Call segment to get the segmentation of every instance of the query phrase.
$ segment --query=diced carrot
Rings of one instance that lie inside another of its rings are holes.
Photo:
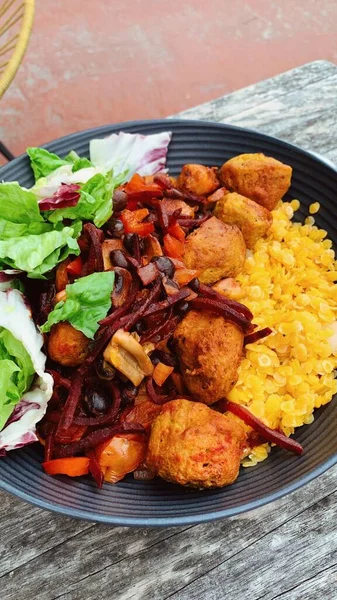
[[[155,382],[158,386],[162,386],[170,375],[173,372],[174,368],[165,364],[161,362],[159,362],[155,367],[153,374],[153,378]]]

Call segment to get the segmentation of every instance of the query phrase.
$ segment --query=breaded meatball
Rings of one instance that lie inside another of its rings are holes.
[[[247,248],[253,248],[258,239],[266,234],[272,223],[272,215],[270,211],[252,200],[237,193],[233,192],[224,195],[216,204],[214,212],[215,216],[225,223],[236,225],[241,229]]]
[[[199,403],[183,399],[179,399],[168,402],[164,405],[160,414],[153,423],[146,461],[148,468],[167,481],[197,488],[210,488],[221,487],[233,483],[237,477],[239,472],[241,456],[246,438],[245,429],[241,424]]]
[[[204,166],[199,164],[185,164],[177,180],[177,188],[184,192],[201,196],[210,194],[217,189],[220,185],[217,175],[217,168]]]
[[[225,397],[236,383],[238,376],[238,369],[242,356],[244,336],[241,330],[234,324],[208,311],[200,312],[192,310],[184,318],[177,327],[173,336],[185,384],[193,397],[206,404],[210,405]]]
[[[201,282],[210,284],[215,282],[224,277],[235,277],[242,269],[244,264],[246,252],[246,248],[243,236],[239,228],[235,225],[229,225],[224,223],[215,217],[211,217],[186,238],[185,249],[183,260],[187,268],[201,270],[199,277]]]
[[[78,366],[88,357],[90,340],[82,332],[74,328],[69,322],[65,321],[52,326],[48,342],[48,356],[54,361],[65,366]]]
[[[291,182],[292,168],[289,166],[271,157],[266,156],[260,152],[256,154],[243,154],[235,157],[229,160],[223,165],[219,171],[219,176],[222,183],[231,191],[236,192],[253,200],[268,209],[273,210],[278,202],[289,189]]]

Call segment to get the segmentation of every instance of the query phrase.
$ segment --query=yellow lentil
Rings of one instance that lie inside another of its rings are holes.
[[[295,199],[288,203],[280,203],[273,212],[273,222],[267,237],[260,239],[246,260],[243,272],[236,278],[243,291],[242,302],[248,306],[254,315],[254,322],[260,327],[271,327],[274,331],[269,337],[246,346],[244,358],[240,366],[238,383],[229,394],[228,399],[244,405],[270,427],[279,428],[287,435],[291,435],[296,427],[312,423],[314,409],[328,403],[337,391],[337,382],[334,378],[334,372],[337,368],[337,287],[334,283],[337,279],[337,264],[331,241],[326,238],[327,232],[316,227],[312,217],[308,217],[304,224],[292,222],[293,212],[299,209],[300,203]],[[252,466],[267,458],[270,449],[268,443],[253,448],[243,461],[243,466]],[[319,203],[313,203],[308,211],[313,214],[319,210]]]

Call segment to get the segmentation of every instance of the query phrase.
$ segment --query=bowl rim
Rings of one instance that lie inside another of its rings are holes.
[[[13,495],[37,507],[70,517],[100,523],[118,526],[155,527],[168,527],[200,524],[238,515],[264,506],[299,489],[322,474],[337,463],[337,452],[322,463],[294,481],[261,498],[243,504],[238,506],[196,515],[176,517],[123,517],[106,515],[87,510],[71,508],[39,498],[31,494],[22,491],[0,479],[0,489]],[[311,159],[332,171],[337,175],[337,167],[331,160],[315,152],[310,151],[278,138],[261,132],[256,129],[204,120],[188,119],[172,117],[162,119],[136,120],[107,124],[71,133],[43,144],[38,147],[48,149],[56,143],[76,141],[82,138],[84,134],[100,137],[116,131],[121,131],[125,128],[136,127],[140,129],[152,125],[170,130],[170,122],[173,126],[182,125],[190,128],[204,126],[208,128],[231,130],[254,135],[267,142],[272,142],[292,152]],[[0,168],[0,176],[11,170],[12,166],[28,156],[24,153]]]

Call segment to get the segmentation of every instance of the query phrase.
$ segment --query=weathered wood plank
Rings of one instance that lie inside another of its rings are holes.
[[[73,536],[95,526],[90,523],[56,515],[36,508],[0,491],[0,521],[1,525],[0,542],[0,576],[30,561]]]
[[[252,600],[299,600],[336,599],[337,550],[333,532],[337,514],[334,504],[337,498],[337,467],[298,492],[271,505],[230,520],[185,529],[151,530],[113,528],[85,523],[45,512],[0,493],[1,536],[0,541],[0,600],[12,600],[24,586],[24,600],[52,600],[58,598],[64,600],[104,600],[108,597],[120,600],[153,598],[162,600],[173,595],[178,600],[201,598],[213,599],[222,598],[241,600],[243,593]],[[335,93],[337,81],[337,67],[325,61],[317,61],[181,113],[180,117],[226,122],[259,129],[325,155],[337,162],[337,123],[335,119],[337,100]],[[277,555],[276,566],[271,565],[270,548],[274,548]]]
[[[161,540],[161,530],[150,531],[142,530],[96,528],[80,534],[18,569],[0,579],[1,600],[9,600],[13,589],[20,584],[29,586],[25,600],[32,600],[38,596],[39,600],[53,600],[57,598],[64,600],[78,600],[84,597],[88,600],[111,597],[123,600],[134,598],[138,600],[166,598],[217,566],[241,552],[247,552],[251,545],[291,519],[301,515],[307,507],[324,498],[325,494],[334,493],[337,487],[337,468],[331,470],[315,481],[292,495],[260,509],[229,520],[197,526],[186,530],[169,530],[171,538]],[[285,546],[282,551],[287,554]]]
[[[273,600],[335,600],[337,593],[337,566],[336,564],[330,568],[325,569],[318,574],[311,577],[302,583],[297,587],[273,597]]]
[[[285,523],[248,548],[223,563],[174,596],[176,600],[195,600],[206,597],[210,600],[237,600],[244,589],[247,598],[251,600],[273,600],[289,590],[289,598],[293,598],[294,588],[303,582],[320,574],[324,577],[324,570],[335,567],[337,562],[337,538],[335,531],[337,492],[334,492],[313,505],[304,512],[294,517],[289,516]]]
[[[232,116],[237,115],[251,108],[257,107],[261,104],[275,99],[295,91],[300,94],[309,85],[315,82],[321,81],[336,72],[336,66],[327,61],[319,60],[280,74],[278,76],[270,78],[216,99],[210,102],[190,108],[179,113],[180,118],[196,119],[220,122],[225,122]]]

